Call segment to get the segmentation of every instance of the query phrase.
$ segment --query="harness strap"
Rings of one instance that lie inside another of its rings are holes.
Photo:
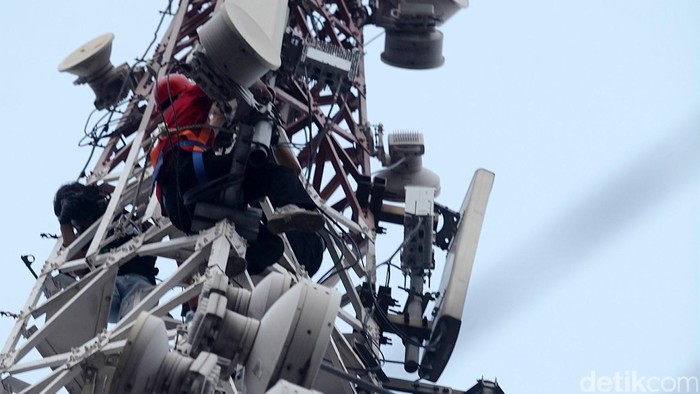
[[[208,179],[204,165],[203,158],[203,152],[199,151],[193,151],[192,154],[193,162],[193,166],[195,171],[195,175],[199,184],[204,183],[208,181]]]
[[[195,175],[199,184],[209,181],[206,172],[203,160],[203,151],[208,150],[207,146],[198,141],[184,140],[179,142],[176,144],[171,144],[159,152],[157,163],[156,163],[152,179],[152,188],[155,188],[155,195],[163,210],[162,186],[158,180],[159,174],[163,166],[165,155],[174,149],[179,149],[187,147],[196,147],[204,150],[192,151],[193,164]]]
[[[155,190],[156,197],[163,210],[162,186],[158,181],[159,174],[164,164],[166,155],[175,149],[191,150],[194,170],[198,184],[207,182],[208,178],[203,160],[203,152],[209,150],[208,144],[212,136],[211,130],[207,129],[203,129],[195,134],[190,128],[164,138],[160,137],[158,145],[151,151],[151,162],[154,167],[152,179],[152,186]]]
[[[198,141],[184,140],[168,146],[160,152],[154,171],[152,181],[154,185],[157,181],[158,177],[164,163],[164,159],[167,154],[176,148],[180,149],[188,147],[198,147],[204,149],[204,151],[208,150],[207,146]],[[195,174],[199,183],[206,182],[208,178],[205,169],[202,155],[203,151],[193,151],[192,154]]]

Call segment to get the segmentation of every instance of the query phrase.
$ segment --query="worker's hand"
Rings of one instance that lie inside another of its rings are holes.
[[[267,103],[273,101],[274,95],[272,91],[262,81],[258,80],[250,89],[254,96],[256,100],[262,103]]]
[[[219,106],[215,104],[211,108],[209,116],[210,117],[209,122],[210,126],[216,131],[223,125],[225,121],[225,117],[219,108]]]

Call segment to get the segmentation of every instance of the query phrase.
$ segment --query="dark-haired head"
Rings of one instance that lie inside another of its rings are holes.
[[[76,182],[72,182],[61,186],[57,191],[54,197],[53,204],[54,212],[61,222],[69,222],[72,220],[93,222],[105,213],[107,205],[107,198],[101,194],[97,186],[93,185],[86,185]]]

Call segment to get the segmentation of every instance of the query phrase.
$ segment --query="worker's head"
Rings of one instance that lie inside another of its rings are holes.
[[[62,224],[70,223],[80,231],[84,230],[102,216],[106,210],[108,201],[107,197],[101,194],[97,186],[93,185],[84,185],[77,182],[73,182],[61,186],[56,193],[53,201],[54,213]]]
[[[163,113],[181,93],[188,88],[195,84],[182,74],[172,73],[173,74],[168,74],[158,80],[154,89],[153,90],[153,95],[158,109]]]

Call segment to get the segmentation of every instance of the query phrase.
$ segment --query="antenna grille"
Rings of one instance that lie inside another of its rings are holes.
[[[423,134],[418,131],[399,131],[391,133],[388,137],[388,141],[389,145],[423,145],[424,141]]]

